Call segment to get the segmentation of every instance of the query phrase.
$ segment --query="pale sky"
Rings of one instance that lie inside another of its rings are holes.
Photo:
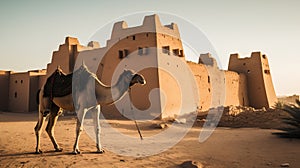
[[[138,12],[154,11],[176,15],[192,23],[203,32],[214,47],[218,55],[222,69],[227,69],[230,53],[239,53],[243,57],[250,56],[252,51],[261,51],[268,56],[274,85],[277,95],[283,95],[300,94],[300,75],[298,74],[300,59],[300,1],[294,0],[285,1],[281,0],[255,0],[251,1],[233,0],[208,1],[194,0],[188,1],[166,0],[157,1],[153,0],[132,0],[128,1],[120,0],[101,1],[97,0],[93,1],[79,1],[75,0],[61,1],[57,0],[51,1],[32,1],[2,0],[0,3],[0,23],[1,27],[0,36],[0,55],[1,59],[0,64],[0,70],[26,71],[34,69],[44,69],[51,60],[52,52],[58,49],[59,44],[63,44],[65,36],[72,36],[77,37],[82,44],[86,44],[90,38],[98,29],[111,22],[123,16]],[[139,23],[142,23],[142,18],[140,18]],[[101,43],[102,46],[106,45]]]

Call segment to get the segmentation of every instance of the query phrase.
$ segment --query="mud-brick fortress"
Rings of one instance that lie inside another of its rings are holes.
[[[180,107],[181,98],[178,83],[173,79],[171,75],[159,68],[165,64],[172,66],[179,75],[185,75],[182,69],[182,65],[189,67],[196,82],[199,96],[198,109],[204,111],[214,107],[213,101],[214,87],[213,82],[222,82],[225,89],[224,101],[223,106],[250,106],[256,108],[267,108],[272,107],[277,100],[273,85],[269,66],[267,56],[259,52],[253,52],[250,57],[242,58],[237,54],[231,54],[228,67],[228,70],[220,70],[213,56],[209,54],[200,54],[198,63],[190,62],[185,60],[185,54],[181,40],[178,26],[174,23],[167,25],[162,25],[157,14],[145,17],[142,25],[135,27],[128,27],[126,22],[123,21],[115,23],[112,29],[111,37],[107,42],[105,47],[100,47],[99,42],[91,42],[86,46],[81,45],[76,38],[66,37],[65,43],[60,45],[57,51],[53,52],[51,63],[48,64],[46,70],[40,70],[18,73],[7,71],[0,71],[0,110],[5,111],[24,112],[35,111],[38,107],[36,103],[36,91],[41,88],[47,77],[59,66],[66,73],[70,73],[79,66],[77,63],[83,60],[88,66],[98,61],[97,67],[93,66],[89,67],[105,85],[111,85],[112,77],[116,67],[125,59],[141,65],[141,61],[130,60],[138,58],[146,62],[154,61],[158,68],[153,67],[144,69],[138,72],[145,77],[147,84],[143,86],[136,85],[132,89],[132,101],[134,106],[138,109],[148,111],[151,105],[151,110],[160,113],[162,118],[175,116],[176,109]],[[113,105],[102,107],[102,112],[116,115],[124,113],[130,109],[129,104],[121,101],[123,107],[119,110]],[[167,101],[163,105],[161,92],[150,93],[155,87],[163,90]],[[223,73],[224,75],[217,79],[212,77],[210,73],[211,68],[215,72]],[[169,57],[180,58],[173,61]],[[152,94],[152,100],[149,100],[149,94]],[[179,59],[182,63],[177,63]]]

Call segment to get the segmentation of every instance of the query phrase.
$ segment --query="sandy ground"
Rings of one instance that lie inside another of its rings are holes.
[[[60,117],[55,130],[56,139],[60,145],[64,148],[64,152],[55,152],[49,139],[45,131],[42,132],[41,145],[44,154],[34,154],[35,148],[35,137],[33,129],[36,123],[37,114],[32,113],[28,114],[8,113],[0,112],[0,167],[100,167],[178,167],[183,161],[196,161],[207,167],[224,167],[228,168],[253,167],[279,167],[284,163],[289,163],[290,167],[300,167],[300,140],[290,139],[282,139],[270,134],[277,130],[252,128],[217,128],[210,138],[203,143],[199,143],[198,138],[201,127],[196,124],[182,140],[178,144],[166,151],[156,155],[152,156],[138,158],[119,155],[107,150],[104,154],[100,154],[94,153],[95,149],[95,144],[91,138],[85,133],[81,135],[80,148],[83,154],[77,155],[71,154],[75,136],[75,118],[71,116],[64,116]],[[119,121],[111,120],[110,123],[117,125],[122,132],[138,136],[132,121]],[[144,136],[154,134],[160,131],[159,129],[152,129],[144,130],[142,125],[142,132]]]

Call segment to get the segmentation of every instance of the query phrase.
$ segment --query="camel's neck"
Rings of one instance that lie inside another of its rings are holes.
[[[121,77],[120,78],[116,84],[111,87],[106,86],[102,83],[96,80],[95,83],[95,88],[97,100],[98,104],[103,105],[108,105],[113,103],[121,99],[125,94],[129,88],[129,83]]]

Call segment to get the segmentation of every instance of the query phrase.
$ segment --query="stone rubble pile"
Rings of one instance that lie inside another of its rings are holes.
[[[219,107],[217,111],[218,111],[218,115],[214,114],[212,115],[210,114],[214,112],[214,109],[209,112],[199,112],[198,119],[198,121],[210,121],[217,122],[215,121],[219,118],[216,116],[220,116],[221,111],[222,115],[218,124],[219,127],[232,127],[234,128],[251,127],[269,129],[276,129],[281,128],[286,126],[282,121],[282,119],[288,117],[288,114],[284,111],[282,110],[269,108],[269,109],[264,108],[260,109],[255,109],[251,107],[235,106],[230,106],[222,108],[223,112],[223,114]],[[209,118],[207,116],[208,113],[210,113]]]

